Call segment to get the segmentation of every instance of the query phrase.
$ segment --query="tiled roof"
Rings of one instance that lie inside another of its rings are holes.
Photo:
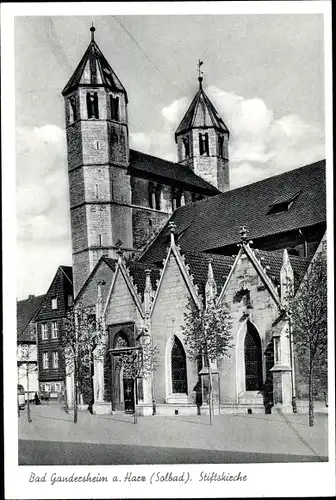
[[[213,127],[221,131],[229,133],[228,129],[217,111],[203,90],[201,85],[200,88],[189,107],[185,115],[175,133],[175,137],[179,134],[184,132],[193,128],[209,127]]]
[[[175,185],[179,183],[185,187],[191,187],[193,191],[211,195],[219,194],[221,192],[209,183],[198,176],[189,168],[180,164],[172,162],[130,149],[130,173],[136,176],[145,174],[150,176],[160,182]]]
[[[103,86],[117,92],[125,93],[127,101],[127,93],[117,76],[107,61],[94,40],[91,41],[87,49],[73,74],[62,92],[64,96],[79,86],[92,85],[96,87]]]
[[[103,260],[104,260],[111,269],[113,271],[115,270],[118,260],[119,259],[114,259],[107,257],[103,256],[102,259]]]
[[[326,221],[326,196],[325,159],[313,164],[283,173],[279,175],[214,196],[195,203],[191,203],[177,209],[172,215],[157,237],[141,257],[141,261],[151,263],[160,262],[165,256],[165,249],[168,243],[169,229],[168,225],[170,221],[175,221],[178,238],[178,242],[183,252],[198,250],[210,252],[234,245],[240,242],[240,236],[239,231],[241,226],[246,226],[249,231],[249,237],[257,244],[256,239],[315,225]],[[288,211],[273,214],[269,214],[270,206],[278,196],[293,193],[293,188],[301,194],[294,200]]]
[[[194,252],[185,252],[183,254],[185,258],[185,262],[189,267],[189,273],[194,277],[194,283],[198,285],[200,291],[203,295],[206,282],[207,282],[208,268],[209,261],[211,260],[212,267],[215,280],[219,291],[223,286],[234,262],[234,257],[230,256],[225,256],[214,254],[209,254]]]
[[[155,292],[156,288],[156,283],[160,278],[160,269],[156,266],[152,266],[140,263],[139,261],[129,261],[125,263],[130,275],[133,279],[134,286],[136,285],[138,292],[143,300],[145,285],[145,281],[146,277],[145,270],[150,268],[151,272],[150,276],[152,287]]]
[[[273,277],[275,277],[275,282],[278,283],[280,282],[280,273],[282,265],[283,259],[283,250],[277,251],[261,251],[256,249],[255,254],[258,259],[261,263],[263,267],[269,266],[270,268],[267,273],[274,282]],[[294,277],[294,292],[298,289],[299,285],[305,274],[310,263],[311,259],[292,255],[289,255],[290,262],[293,269]]]
[[[30,296],[30,298],[23,300],[17,302],[17,340],[22,341],[30,341],[34,340],[34,338],[29,331],[26,331],[30,323],[38,312],[42,304],[45,295],[38,296]]]

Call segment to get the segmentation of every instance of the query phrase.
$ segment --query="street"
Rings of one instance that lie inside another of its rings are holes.
[[[107,415],[92,415],[87,411],[79,412],[77,424],[72,423],[72,413],[67,414],[56,404],[32,406],[32,422],[28,424],[26,412],[22,412],[19,421],[19,465],[113,465],[130,464],[239,463],[300,462],[327,461],[327,414],[317,414],[315,427],[309,428],[307,414],[276,415],[217,415],[211,427],[207,416],[168,416],[138,417],[138,424],[133,424],[133,417],[125,414]]]

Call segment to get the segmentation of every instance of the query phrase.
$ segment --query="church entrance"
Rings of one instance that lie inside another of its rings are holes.
[[[172,392],[174,393],[187,394],[187,377],[186,356],[182,345],[179,339],[175,335],[174,342],[172,347],[171,356],[171,361],[172,383]]]
[[[248,322],[244,345],[245,367],[245,391],[256,391],[261,390],[263,385],[262,380],[262,360],[261,343],[259,335],[257,331],[252,324]]]

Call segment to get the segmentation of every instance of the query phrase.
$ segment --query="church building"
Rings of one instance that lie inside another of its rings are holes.
[[[290,291],[298,289],[313,256],[319,247],[326,231],[325,160],[236,189],[230,189],[229,130],[204,91],[202,75],[198,80],[198,90],[175,133],[178,162],[170,162],[129,148],[128,99],[125,88],[101,52],[94,38],[95,28],[92,26],[89,46],[63,91],[67,140],[75,306],[95,316],[106,326],[105,357],[94,361],[92,399],[94,412],[101,413],[136,410],[142,415],[208,412],[208,367],[202,362],[190,362],[182,331],[187,304],[191,301],[197,307],[204,307],[209,299],[229,308],[232,321],[232,344],[229,357],[213,361],[215,412],[271,412],[273,407],[290,412],[296,389],[290,325],[284,310]],[[120,362],[120,353],[126,349],[137,349],[145,336],[157,350],[158,364],[147,377],[138,377],[134,392]],[[71,377],[67,377],[69,403],[73,395]]]

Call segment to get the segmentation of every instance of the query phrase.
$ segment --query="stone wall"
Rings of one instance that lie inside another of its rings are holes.
[[[106,326],[127,322],[135,322],[136,326],[143,326],[143,321],[140,314],[133,297],[127,285],[121,272],[119,272],[106,311]]]
[[[155,210],[149,209],[133,208],[132,211],[133,239],[133,244],[135,249],[139,249],[143,247],[164,225],[167,221],[170,215],[166,213]]]
[[[154,374],[154,389],[155,399],[158,404],[166,402],[166,397],[170,394],[169,380],[171,376],[171,368],[170,363],[166,363],[169,359],[168,346],[170,340],[175,334],[184,346],[183,337],[181,331],[181,326],[184,320],[184,314],[190,295],[189,291],[176,261],[175,257],[172,254],[166,268],[165,272],[154,307],[151,320],[151,330],[154,345],[158,347],[158,367]],[[197,382],[197,372],[195,364],[187,360],[187,368],[188,400],[193,403],[195,399],[195,393],[194,388]]]
[[[230,358],[224,358],[220,365],[221,403],[236,402],[240,392],[244,391],[245,377],[244,350],[244,339],[246,331],[246,322],[248,318],[258,331],[261,340],[261,344],[263,353],[272,341],[272,324],[278,316],[278,307],[248,257],[243,253],[232,274],[224,295],[223,301],[230,305],[230,314],[233,321],[232,332],[233,338]],[[250,291],[251,307],[247,307],[244,303],[244,298],[240,298],[241,282],[247,280],[247,287]],[[263,356],[263,379],[266,380],[266,358]]]
[[[77,302],[78,306],[84,309],[91,308],[95,311],[97,299],[98,287],[98,283],[106,282],[105,284],[101,284],[102,303],[104,308],[110,288],[112,280],[114,275],[114,271],[113,271],[103,260],[95,271],[95,273],[91,275],[90,279],[87,283],[80,297]]]

